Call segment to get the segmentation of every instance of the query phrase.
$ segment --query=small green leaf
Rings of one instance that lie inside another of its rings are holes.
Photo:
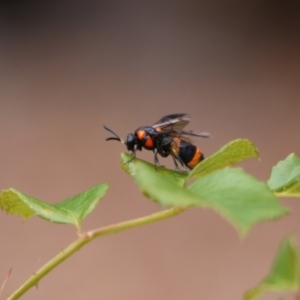
[[[285,160],[281,161],[275,166],[273,167],[270,178],[268,184],[271,190],[275,192],[279,196],[300,196],[300,158],[294,154],[290,154]]]
[[[189,174],[188,179],[194,178],[198,178],[206,175],[216,170],[221,169],[225,167],[230,166],[242,161],[255,157],[260,157],[257,149],[252,142],[246,139],[239,139],[233,141],[229,143],[223,147],[217,152],[204,160],[193,169]]]
[[[25,219],[29,218],[35,214],[42,218],[55,223],[67,223],[74,224],[79,229],[81,221],[93,210],[100,199],[106,192],[108,188],[108,184],[103,183],[75,196],[56,204],[52,205],[34,198],[14,189],[5,190],[0,193],[0,208],[8,213],[19,215]]]
[[[10,190],[3,190],[0,195],[0,208],[4,211],[10,214],[19,215],[24,219],[28,219],[29,218],[35,214],[35,211],[31,209],[28,205],[21,200],[17,193],[15,193],[13,189],[8,189]]]
[[[157,175],[157,172],[165,177],[167,177],[179,186],[184,186],[186,181],[186,179],[188,176],[188,172],[175,170],[171,170],[164,167],[156,166],[156,170],[154,165],[147,162],[143,160],[136,158],[132,160],[131,160],[133,157],[127,153],[126,154],[125,152],[121,154],[121,162],[122,162],[121,166],[124,171],[130,174],[131,174],[130,168],[129,167],[131,163],[137,161],[137,162],[141,162],[146,165],[150,167],[150,169],[155,171],[154,174]],[[128,163],[126,162],[131,161]]]
[[[206,206],[213,208],[223,216],[236,227],[240,234],[244,235],[249,231],[252,226],[260,222],[271,220],[281,217],[289,212],[281,205],[265,183],[259,181],[244,172],[240,169],[225,168],[214,172],[199,179],[191,184],[188,189],[198,196],[202,199],[206,199]]]
[[[74,216],[79,222],[83,221],[89,213],[90,213],[94,210],[99,201],[106,193],[108,189],[108,184],[104,183],[98,185],[87,190],[77,195],[67,199],[54,205],[54,207],[68,212]]]
[[[154,165],[136,158],[129,163],[125,163],[132,157],[126,153],[121,153],[122,163],[122,168],[130,174],[137,183],[140,189],[145,196],[164,206],[182,207],[182,208],[201,204],[201,199],[182,186],[185,180],[186,174],[184,173],[173,171],[160,167],[159,166],[156,170]]]
[[[284,292],[300,292],[300,254],[298,250],[295,246],[292,238],[289,237],[284,239],[281,245],[270,272],[266,278],[259,284],[257,286],[246,293],[244,299],[247,300],[251,300],[255,299],[259,296],[269,291]]]
[[[29,208],[37,215],[42,218],[53,222],[60,223],[74,223],[75,221],[69,213],[65,211],[55,208],[55,206],[34,198],[25,194],[14,189],[10,189],[10,190],[18,199],[18,204],[21,200]]]
[[[172,171],[166,172],[160,168],[155,169],[155,166],[146,162],[136,158],[129,163],[125,163],[132,157],[124,152],[122,155],[123,167],[133,178],[137,183],[142,192],[148,197],[162,205],[186,208],[193,206],[211,207],[223,216],[236,227],[240,234],[246,234],[252,226],[260,222],[278,218],[288,213],[288,210],[281,206],[281,205],[265,183],[259,182],[251,176],[245,173],[240,169],[233,169],[227,168],[213,172],[195,181],[189,187],[185,188],[175,175],[181,178],[178,172]],[[183,174],[182,180],[186,179]]]

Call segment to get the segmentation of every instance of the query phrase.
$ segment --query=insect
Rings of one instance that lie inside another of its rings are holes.
[[[172,114],[163,117],[152,126],[143,126],[136,129],[134,133],[129,133],[125,141],[120,138],[113,130],[106,126],[104,128],[115,136],[106,139],[106,141],[113,140],[117,140],[126,145],[128,150],[132,152],[133,157],[129,162],[136,157],[136,150],[142,151],[142,149],[151,150],[154,152],[154,160],[155,166],[159,165],[158,154],[163,157],[172,156],[177,170],[179,167],[177,162],[189,169],[195,168],[194,167],[205,158],[199,147],[195,146],[191,141],[189,137],[192,136],[207,138],[211,137],[209,133],[184,130],[182,129],[190,122],[190,116],[187,114]]]

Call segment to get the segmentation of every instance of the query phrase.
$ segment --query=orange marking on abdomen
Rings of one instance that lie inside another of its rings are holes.
[[[197,147],[197,149],[194,155],[194,156],[191,161],[187,163],[188,167],[193,168],[200,162],[201,155],[201,151],[200,148]]]

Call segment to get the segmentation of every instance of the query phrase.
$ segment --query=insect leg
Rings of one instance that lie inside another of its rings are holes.
[[[133,157],[126,162],[127,165],[129,163],[136,158],[136,151],[137,145],[135,145],[133,149],[132,154]]]
[[[156,148],[154,148],[153,152],[154,150],[154,160],[155,168],[156,170],[158,165],[159,167],[159,162],[157,154],[158,154],[158,149]]]
[[[178,160],[179,162],[182,166],[182,167],[187,168],[187,167],[177,152],[178,151],[176,151],[173,149],[172,148],[173,157],[176,169],[179,169],[177,162]]]
[[[175,157],[173,157],[173,160],[175,165],[175,169],[178,170],[180,169],[178,165],[177,161]]]

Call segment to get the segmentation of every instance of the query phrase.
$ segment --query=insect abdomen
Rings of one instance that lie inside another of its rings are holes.
[[[181,140],[179,146],[179,155],[183,163],[188,167],[192,169],[193,168],[201,161],[204,159],[204,156],[201,151],[198,147],[188,142]]]

